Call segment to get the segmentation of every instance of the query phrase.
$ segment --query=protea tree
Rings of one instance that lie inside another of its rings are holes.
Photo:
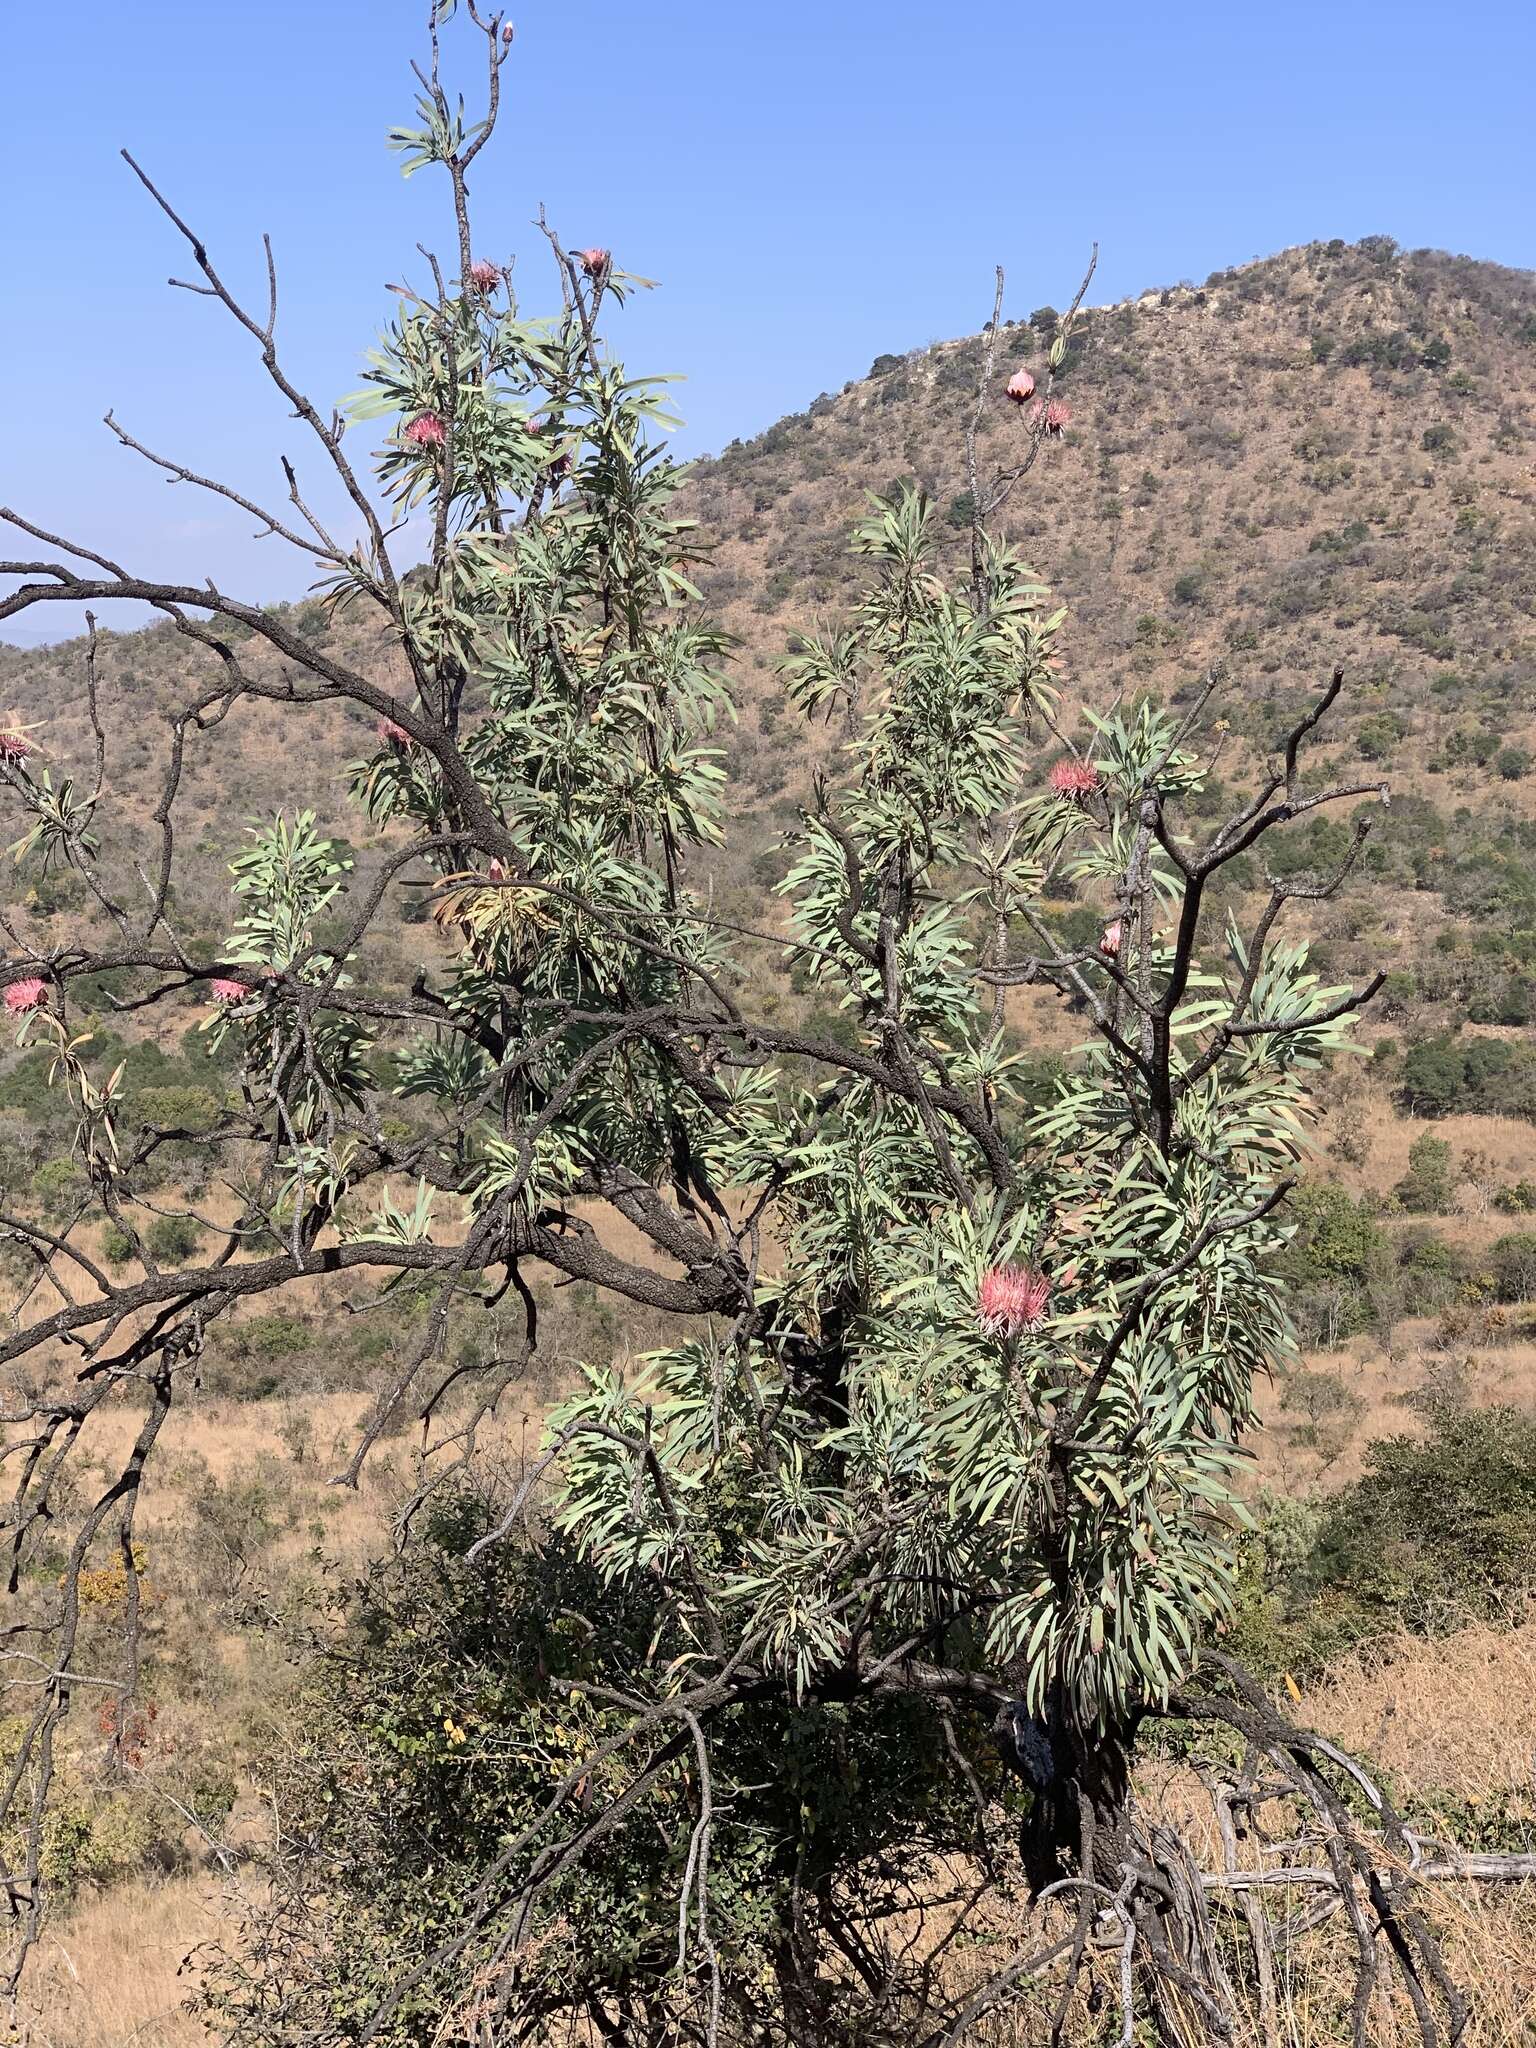
[[[291,468],[289,510],[260,516],[317,560],[329,600],[380,622],[392,651],[375,672],[348,665],[276,614],[199,581],[158,583],[5,514],[47,552],[5,564],[4,618],[53,601],[145,600],[213,659],[172,723],[171,746],[251,697],[293,729],[293,805],[236,861],[230,939],[215,959],[189,954],[166,910],[180,844],[168,826],[147,902],[101,862],[113,783],[55,783],[20,744],[3,751],[24,857],[78,868],[100,916],[63,941],[7,925],[6,1009],[56,1042],[90,1192],[67,1228],[5,1218],[41,1276],[0,1351],[29,1368],[11,1430],[18,1556],[62,1500],[66,1458],[112,1402],[143,1406],[132,1456],[80,1517],[58,1599],[27,1619],[31,1707],[8,1787],[13,1816],[43,1813],[55,1734],[71,1705],[81,1569],[109,1542],[129,1560],[139,1476],[210,1326],[240,1303],[317,1275],[414,1279],[433,1305],[379,1397],[381,1418],[417,1392],[453,1462],[535,1343],[539,1274],[579,1279],[672,1319],[676,1341],[638,1365],[595,1357],[512,1500],[476,1524],[423,1455],[437,1549],[377,1593],[366,1642],[305,1713],[272,1931],[222,1981],[239,2039],[506,2043],[578,2017],[614,2041],[953,2039],[1043,1981],[1063,2003],[1107,1953],[1127,2041],[1140,2009],[1172,2040],[1231,2031],[1235,1927],[1264,1971],[1263,1912],[1213,1928],[1189,1852],[1137,1814],[1129,1774],[1147,1717],[1217,1718],[1247,1737],[1254,1809],[1282,1788],[1352,1912],[1367,1999],[1384,1927],[1427,2040],[1456,1997],[1382,1838],[1398,1826],[1384,1800],[1357,1826],[1336,1765],[1209,1651],[1233,1605],[1234,1465],[1258,1376],[1290,1345],[1273,1264],[1315,1074],[1370,991],[1325,987],[1279,924],[1289,895],[1328,893],[1347,871],[1275,887],[1246,933],[1203,915],[1212,879],[1298,815],[1379,791],[1310,784],[1301,748],[1341,688],[1335,677],[1227,824],[1197,826],[1214,681],[1180,714],[1143,704],[1097,719],[1065,697],[1050,655],[1064,614],[989,522],[1066,414],[1050,391],[1069,316],[1028,421],[1010,408],[985,346],[980,397],[1024,437],[1014,465],[986,484],[969,454],[976,534],[954,573],[920,493],[874,502],[854,537],[868,589],[842,630],[796,643],[783,686],[839,742],[793,837],[781,908],[744,932],[715,919],[698,860],[727,830],[725,642],[700,605],[659,383],[627,376],[601,335],[637,280],[617,252],[550,245],[560,302],[534,318],[470,235],[467,171],[489,137],[509,34],[479,15],[492,99],[469,128],[431,65],[404,161],[448,174],[458,254],[399,300],[351,414],[382,429],[368,488],[356,439],[291,384],[270,310],[248,311],[182,221],[206,291],[236,318],[339,482],[358,540],[334,539]],[[138,1009],[189,1007],[241,1055],[241,1096],[206,1140],[244,1206],[207,1263],[157,1267],[135,1196],[165,1132],[113,1143],[115,1104],[72,1020],[82,979],[106,973]],[[301,740],[307,706],[344,701],[370,740],[353,773],[366,885],[317,826]],[[1054,990],[1087,1042],[1046,1102],[1026,1092],[1007,990]],[[430,886],[437,935],[409,985],[377,985],[369,934],[400,890]],[[844,1022],[835,1038],[741,1006],[744,961],[801,969]],[[520,1299],[524,1340],[470,1381],[439,1366],[447,1326]],[[43,1908],[35,1826],[1,1834],[25,1939]],[[1104,938],[1063,950],[1041,908],[1067,885],[1102,909]],[[111,1217],[142,1268],[116,1279],[78,1249],[81,1224]],[[1003,1939],[1010,1874],[1046,1900],[1038,1927]],[[408,514],[428,553],[407,576],[389,546]],[[135,1665],[115,1681],[126,1727]]]

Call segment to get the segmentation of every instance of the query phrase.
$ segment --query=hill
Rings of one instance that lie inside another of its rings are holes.
[[[1457,839],[1451,821],[1464,808],[1507,846],[1528,840],[1529,764],[1536,747],[1536,276],[1437,252],[1402,253],[1383,238],[1315,245],[1080,315],[1059,380],[1072,420],[1007,507],[1003,528],[1071,610],[1061,645],[1067,696],[1095,709],[1138,689],[1176,698],[1215,664],[1229,676],[1230,770],[1267,745],[1336,661],[1350,678],[1333,745],[1390,771],[1394,790],[1450,814],[1430,842]],[[814,739],[785,719],[774,665],[795,632],[836,616],[857,582],[847,536],[868,488],[920,481],[957,555],[968,545],[961,430],[974,399],[982,342],[975,336],[876,361],[869,375],[696,467],[688,501],[713,552],[702,588],[739,640],[743,720],[729,740],[736,810],[784,817],[804,793]],[[154,809],[155,723],[215,672],[211,658],[163,626],[102,639],[103,715],[120,736],[115,793],[125,818]],[[290,761],[269,737],[261,706],[242,705],[214,732],[189,731],[183,828],[222,845],[248,816],[294,798]],[[48,724],[42,737],[56,756],[85,757],[81,643],[34,651],[0,647],[0,708]],[[1041,368],[1058,316],[1043,307],[1003,326],[980,438],[983,468],[1017,458],[1022,424],[1001,390],[1014,367]],[[311,714],[313,799],[326,812],[338,790],[333,768],[370,744],[362,717],[327,707]],[[392,656],[358,621],[334,622],[314,603],[292,607],[305,632],[381,674]],[[1489,895],[1461,882],[1446,894],[1452,912],[1484,915]],[[1438,863],[1456,868],[1469,849],[1439,844]]]
[[[1317,245],[1079,316],[1059,382],[1073,419],[1008,507],[1004,529],[1071,608],[1064,640],[1069,680],[1090,705],[1140,687],[1174,695],[1214,662],[1231,673],[1244,732],[1263,738],[1337,659],[1350,671],[1354,738],[1369,759],[1392,754],[1394,774],[1480,801],[1499,746],[1528,740],[1536,693],[1536,277],[1433,252],[1403,255],[1384,239]],[[762,674],[788,631],[838,607],[853,582],[845,538],[865,485],[918,479],[963,551],[968,517],[960,444],[976,381],[982,342],[974,337],[875,362],[869,376],[699,467],[694,500],[705,533],[723,537],[706,587]],[[1016,459],[1021,424],[1001,392],[1014,367],[1041,368],[1057,317],[1046,307],[1003,328],[981,436],[983,463]],[[793,780],[767,685],[760,686],[772,744],[742,747],[741,763],[764,796]]]

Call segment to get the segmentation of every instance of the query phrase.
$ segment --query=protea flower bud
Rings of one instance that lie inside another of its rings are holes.
[[[1032,374],[1026,369],[1020,369],[1011,376],[1005,387],[1005,396],[1014,403],[1022,406],[1031,398],[1035,390],[1035,381]]]
[[[588,277],[597,280],[606,275],[611,263],[611,254],[606,248],[592,247],[576,252],[575,259],[581,266]]]
[[[47,985],[42,979],[34,976],[21,978],[7,986],[3,993],[4,1008],[11,1016],[23,1016],[47,1004],[48,995]]]
[[[1043,1273],[1012,1264],[990,1267],[983,1275],[978,1293],[977,1318],[982,1331],[993,1337],[1013,1337],[1040,1324],[1046,1318],[1052,1283]]]
[[[1117,919],[1106,926],[1099,941],[1099,951],[1108,959],[1119,958],[1122,946],[1122,921]]]
[[[1101,785],[1097,774],[1090,764],[1070,755],[1054,763],[1048,779],[1053,792],[1072,801],[1080,801],[1098,792]]]
[[[501,281],[502,274],[499,268],[487,261],[479,260],[471,264],[468,273],[470,281],[482,295],[489,295],[497,289]]]
[[[408,444],[420,448],[439,447],[446,441],[446,426],[439,415],[431,411],[426,411],[413,418],[405,428],[403,438]]]
[[[385,717],[377,721],[376,732],[379,739],[392,747],[403,748],[414,744],[412,737],[402,726],[392,719]]]
[[[515,32],[513,24],[509,22],[502,28],[501,39],[504,47],[510,48],[514,40]]]

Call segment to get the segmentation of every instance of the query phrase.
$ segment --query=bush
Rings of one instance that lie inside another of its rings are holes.
[[[344,2001],[349,2032],[378,2016],[386,1991],[448,1928],[467,1926],[464,1974],[491,1969],[496,1929],[476,1931],[467,1908],[495,1853],[525,1829],[533,1841],[512,1872],[542,1852],[537,1817],[554,1783],[623,1726],[608,1689],[632,1684],[659,1626],[661,1587],[649,1605],[633,1589],[602,1582],[558,1537],[533,1555],[503,1543],[472,1567],[462,1554],[487,1523],[482,1503],[466,1499],[435,1503],[430,1528],[397,1562],[377,1570],[355,1603],[341,1652],[322,1659],[287,1733],[284,1791],[303,1821],[295,1837],[329,1875],[292,1927],[296,1950],[316,1964],[299,1978],[292,2039],[321,2031]],[[898,1696],[862,1716],[847,1706],[765,1700],[739,1719],[729,1752],[712,1739],[710,1762],[717,1799],[733,1819],[712,1842],[709,1866],[711,1932],[724,1984],[739,2010],[763,1999],[783,1899],[793,1886],[841,1891],[874,1861],[904,1855],[915,1837],[955,1855],[971,1845],[974,1817],[935,1725]],[[597,1832],[581,1866],[556,1879],[561,1940],[530,1944],[524,1969],[537,1997],[598,2000],[621,1958],[624,1988],[661,2007],[675,1985],[676,1929],[656,1909],[688,1858],[694,1821],[692,1752],[656,1764],[666,1796]],[[236,1970],[215,1973],[213,2001],[255,2023],[252,1979]],[[382,2029],[381,2048],[425,2042],[413,2006]],[[600,1761],[592,1765],[595,1795],[607,1804],[619,1773]]]
[[[1422,1042],[1410,1048],[1404,1059],[1402,1075],[1402,1094],[1405,1106],[1416,1113],[1433,1116],[1449,1113],[1455,1106],[1467,1083],[1465,1054],[1448,1039],[1443,1037]]]
[[[1364,1203],[1354,1201],[1341,1187],[1313,1182],[1300,1188],[1291,1201],[1296,1230],[1282,1257],[1281,1268],[1293,1287],[1292,1313],[1306,1340],[1331,1348],[1378,1320],[1373,1289],[1388,1273],[1388,1240]]]
[[[158,1263],[174,1266],[184,1264],[196,1254],[202,1239],[201,1228],[191,1217],[183,1215],[164,1215],[156,1218],[146,1234],[145,1241],[148,1249]]]
[[[1519,1232],[1502,1235],[1490,1246],[1488,1258],[1497,1298],[1504,1303],[1525,1301],[1536,1297],[1536,1233]]]
[[[1470,1613],[1494,1618],[1536,1586],[1536,1420],[1513,1409],[1470,1410],[1442,1396],[1425,1405],[1430,1429],[1423,1439],[1400,1436],[1369,1445],[1362,1477],[1327,1503],[1260,1494],[1254,1528],[1242,1539],[1238,1606],[1228,1646],[1248,1667],[1273,1682],[1285,1676],[1315,1676],[1349,1648],[1404,1626],[1417,1631],[1458,1626]]]
[[[117,1224],[109,1224],[102,1233],[101,1244],[102,1256],[110,1266],[121,1267],[134,1255],[132,1243],[127,1234]]]
[[[1392,1191],[1399,1205],[1411,1213],[1444,1215],[1453,1207],[1455,1179],[1451,1146],[1445,1141],[1426,1134],[1419,1137],[1410,1148],[1408,1170]]]
[[[1414,1298],[1410,1304],[1411,1312],[1422,1312],[1425,1308],[1442,1306],[1444,1299],[1464,1282],[1467,1264],[1460,1251],[1426,1224],[1414,1224],[1405,1229],[1397,1238],[1396,1253],[1399,1269],[1410,1281]]]
[[[1372,761],[1386,759],[1403,738],[1406,728],[1403,720],[1394,713],[1384,712],[1364,718],[1357,730],[1356,744],[1362,758]]]
[[[72,1157],[53,1158],[39,1167],[32,1176],[31,1187],[33,1197],[44,1220],[51,1223],[61,1223],[75,1211],[88,1186],[85,1176]]]
[[[1431,1411],[1431,1430],[1424,1440],[1399,1435],[1370,1446],[1363,1478],[1341,1494],[1326,1512],[1315,1549],[1300,1576],[1310,1589],[1344,1594],[1377,1625],[1427,1626],[1466,1612],[1496,1613],[1506,1596],[1536,1585],[1536,1419],[1509,1407],[1478,1411],[1439,1401]]]

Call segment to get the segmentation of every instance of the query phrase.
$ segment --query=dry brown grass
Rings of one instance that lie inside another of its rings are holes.
[[[191,1950],[220,1931],[222,1906],[217,1886],[207,1876],[170,1878],[163,1883],[93,1895],[53,1926],[45,1938],[28,1988],[36,2016],[31,2048],[203,2048],[215,2038],[183,2009],[192,1984],[181,1966]]]
[[[1386,1778],[1409,1817],[1433,1837],[1449,1802],[1468,1810],[1496,1809],[1501,1820],[1536,1820],[1536,1618],[1535,1614],[1518,1626],[1502,1630],[1480,1622],[1438,1639],[1398,1636],[1341,1660],[1299,1699],[1295,1718],[1361,1757]],[[1464,2048],[1508,2048],[1531,2039],[1536,2017],[1536,1886],[1437,1882],[1424,1901],[1442,1938],[1448,1967],[1473,2009]],[[1282,2048],[1330,2048],[1347,2040],[1352,1951],[1347,1932],[1337,1917],[1298,1948],[1289,1971],[1290,2020],[1282,2027]],[[1187,1766],[1155,1763],[1138,1773],[1138,1795],[1146,1808],[1178,1830],[1207,1868],[1220,1867],[1220,1852],[1208,1793]],[[1371,2048],[1416,2048],[1419,2038],[1404,1987],[1386,1972],[1371,2011]],[[1244,2013],[1238,2048],[1263,2048],[1256,2007]],[[1259,1860],[1251,1837],[1238,1851],[1245,1867]]]
[[[1403,1787],[1444,1793],[1474,1806],[1503,1798],[1526,1802],[1536,1818],[1536,1616],[1510,1629],[1475,1622],[1449,1636],[1426,1639],[1402,1634],[1353,1653],[1331,1666],[1327,1679],[1304,1695],[1303,1712],[1310,1724],[1345,1747],[1366,1754]]]

